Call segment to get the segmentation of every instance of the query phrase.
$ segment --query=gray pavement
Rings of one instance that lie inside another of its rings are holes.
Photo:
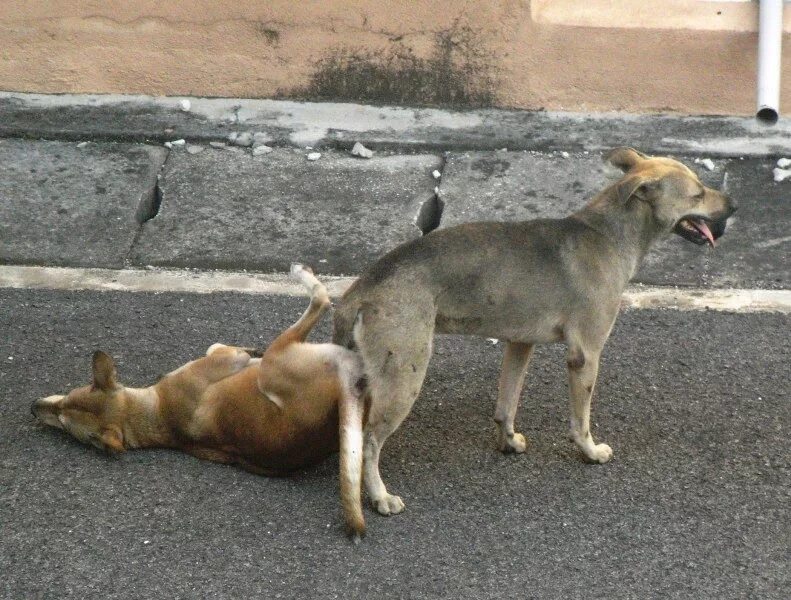
[[[169,149],[143,144],[90,143],[78,149],[75,143],[10,139],[0,140],[0,260],[4,263],[100,267],[149,266],[239,269],[282,273],[292,261],[307,262],[320,274],[354,275],[390,248],[436,226],[445,227],[467,221],[564,216],[577,209],[608,183],[599,153],[521,152],[499,151],[414,155],[383,152],[366,161],[342,151],[325,150],[317,161],[307,160],[308,150],[283,148],[255,157],[249,149],[194,145]],[[674,236],[651,251],[634,281],[653,285],[788,289],[791,266],[791,240],[787,224],[791,218],[790,181],[776,183],[771,176],[776,158],[715,158],[710,172],[688,156],[680,158],[698,171],[705,182],[719,188],[727,180],[728,189],[740,208],[716,250],[696,246]]]
[[[377,156],[367,161],[343,152],[325,151],[317,161],[308,161],[308,151],[282,148],[257,157],[242,148],[224,149],[201,147],[205,150],[194,155],[182,150],[172,151],[160,179],[161,206],[156,217],[146,222],[129,257],[130,264],[164,266],[242,269],[287,272],[291,262],[298,260],[314,266],[317,273],[356,274],[389,249],[422,234],[415,222],[423,204],[434,199],[435,180],[430,173],[442,167],[442,158],[432,155],[407,155]]]
[[[408,511],[389,520],[367,512],[370,536],[356,548],[341,535],[336,459],[288,479],[267,479],[169,451],[140,451],[112,460],[34,423],[28,409],[32,399],[88,382],[90,353],[100,347],[117,357],[122,382],[142,386],[218,342],[264,345],[302,312],[305,299],[265,295],[73,291],[3,288],[26,280],[13,275],[0,289],[0,597],[160,598],[245,597],[554,598],[558,597],[785,598],[791,581],[791,459],[786,438],[791,421],[789,314],[637,310],[624,312],[605,351],[594,411],[594,435],[613,446],[616,460],[605,466],[588,466],[565,438],[567,417],[563,349],[541,347],[531,368],[518,424],[532,442],[525,457],[495,453],[492,416],[501,348],[484,340],[441,337],[417,408],[383,452],[383,472],[393,490],[404,495]],[[134,280],[128,289],[164,289],[168,280],[190,280],[192,269],[229,270],[205,281],[226,281],[245,291],[253,284],[232,271],[280,272],[297,259],[326,275],[356,275],[380,253],[429,229],[477,219],[513,219],[568,214],[608,182],[599,160],[603,149],[627,143],[649,153],[676,153],[713,186],[726,185],[741,209],[714,252],[673,238],[654,250],[635,280],[660,286],[683,286],[704,297],[716,288],[788,290],[791,267],[791,183],[771,180],[778,156],[791,156],[791,123],[768,130],[745,119],[434,110],[264,101],[193,99],[191,112],[179,111],[177,99],[40,96],[0,93],[0,264],[107,268],[108,272],[69,271],[70,286],[99,279],[102,287]],[[276,149],[255,157],[249,149],[216,147],[231,131],[257,133]],[[376,150],[373,160],[353,158],[347,152],[358,139]],[[324,320],[313,339],[329,340],[329,322]],[[177,274],[140,269],[151,265],[183,269]],[[165,149],[162,142],[179,138],[188,144]],[[713,171],[693,161],[711,157]],[[306,160],[318,148],[319,161]]]
[[[73,143],[0,139],[0,262],[8,264],[38,264],[122,268],[138,232],[140,223],[147,215],[154,200],[157,174],[167,155],[166,148],[145,145],[108,143],[86,145],[81,148]]]
[[[90,352],[101,347],[117,358],[121,380],[130,385],[144,385],[216,342],[264,344],[303,311],[304,299],[226,294],[198,295],[0,290],[0,385],[4,417],[0,420],[0,595],[7,598],[237,598],[242,597],[407,598],[786,598],[791,576],[788,541],[791,537],[791,461],[787,441],[791,412],[788,400],[789,316],[630,310],[622,315],[604,354],[593,419],[595,436],[614,446],[614,462],[600,466],[586,465],[565,437],[567,424],[564,355],[560,346],[541,347],[531,368],[517,423],[532,442],[526,456],[503,456],[494,450],[493,410],[501,348],[479,339],[440,337],[423,392],[410,417],[383,451],[382,470],[391,487],[405,496],[406,513],[386,519],[366,510],[370,533],[360,546],[350,545],[342,535],[335,458],[290,479],[268,479],[166,450],[134,451],[112,460],[54,431],[34,425],[28,406],[34,398],[88,382]],[[327,340],[330,322],[325,318],[313,339]]]

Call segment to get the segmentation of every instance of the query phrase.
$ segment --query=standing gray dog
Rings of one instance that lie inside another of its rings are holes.
[[[388,492],[380,476],[378,465],[381,446],[407,416],[421,388],[431,354],[434,333],[468,334],[506,340],[495,418],[499,426],[499,448],[505,452],[525,452],[526,439],[514,430],[514,419],[526,371],[535,343],[566,342],[571,406],[570,435],[590,462],[605,463],[613,457],[609,445],[595,443],[589,429],[591,395],[596,381],[600,354],[616,319],[623,291],[653,242],[673,232],[697,244],[713,243],[724,233],[726,221],[736,208],[724,194],[704,186],[691,170],[673,159],[649,157],[630,148],[617,148],[605,158],[625,175],[596,196],[589,204],[569,217],[510,223],[478,222],[441,230],[399,246],[376,262],[345,294],[335,314],[333,342],[360,351],[368,380],[369,405],[361,447],[353,456],[364,461],[363,476],[367,493],[378,512],[385,515],[400,513],[405,506],[401,498]],[[360,497],[360,477],[345,476],[346,493]],[[359,462],[353,472],[360,473]]]

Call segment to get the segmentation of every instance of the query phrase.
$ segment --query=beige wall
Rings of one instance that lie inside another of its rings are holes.
[[[756,3],[706,2],[699,0],[543,0],[523,1],[399,0],[395,1],[323,0],[314,1],[278,0],[3,0],[0,4],[0,89],[8,91],[123,93],[243,97],[288,97],[406,104],[491,105],[515,108],[642,112],[671,111],[698,114],[752,114],[755,106]],[[784,68],[782,112],[791,111],[791,68]],[[791,65],[791,38],[784,36],[784,65]],[[786,31],[791,31],[791,8],[786,9]]]

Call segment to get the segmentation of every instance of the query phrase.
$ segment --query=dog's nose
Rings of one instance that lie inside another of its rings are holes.
[[[724,207],[723,211],[726,218],[730,217],[738,208],[735,202],[730,195],[720,192]]]

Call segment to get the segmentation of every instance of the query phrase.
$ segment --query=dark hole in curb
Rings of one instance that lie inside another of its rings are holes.
[[[157,216],[162,202],[162,192],[158,182],[145,193],[141,200],[136,216],[136,219],[139,224],[143,224]]]
[[[444,203],[436,193],[431,198],[425,201],[421,206],[416,221],[416,225],[421,231],[424,236],[439,227],[444,209]]]

